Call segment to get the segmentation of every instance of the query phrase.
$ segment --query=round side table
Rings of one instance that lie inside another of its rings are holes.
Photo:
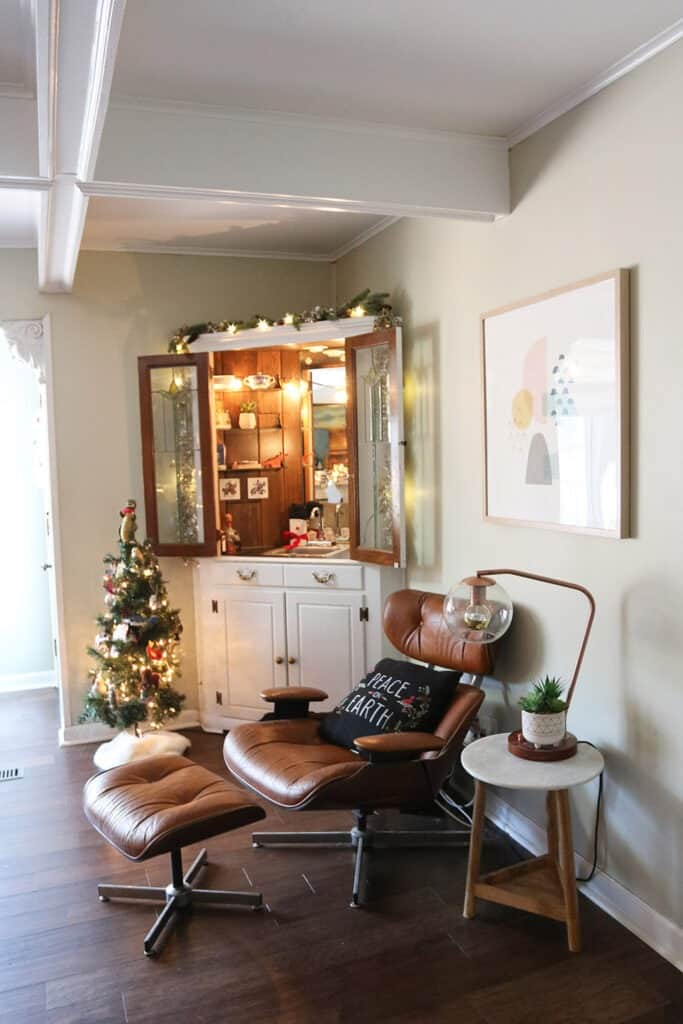
[[[520,759],[507,750],[507,734],[497,734],[474,741],[462,751],[462,766],[475,780],[475,794],[465,899],[463,914],[465,918],[474,918],[476,897],[510,906],[566,923],[569,950],[580,952],[580,932],[568,788],[590,781],[601,773],[604,767],[603,755],[592,746],[580,744],[576,756],[563,761],[535,762]],[[548,853],[480,876],[480,862],[487,784],[504,788],[546,790]]]

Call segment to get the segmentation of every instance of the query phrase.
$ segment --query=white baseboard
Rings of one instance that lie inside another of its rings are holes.
[[[118,732],[101,723],[84,723],[66,727],[59,729],[59,746],[69,746],[87,743],[109,741]],[[171,730],[181,730],[200,726],[199,710],[195,709],[183,709],[177,717],[165,723],[164,729]]]
[[[680,970],[683,970],[683,929],[648,905],[637,896],[598,868],[591,882],[580,884],[580,891],[602,909]],[[539,855],[547,851],[547,835],[544,829],[500,798],[496,793],[487,792],[487,817],[512,838],[534,854]],[[591,865],[575,852],[575,863],[580,874],[587,874]]]
[[[0,694],[49,687],[57,687],[57,677],[55,669],[47,671],[28,673],[14,675],[0,676]]]
[[[235,726],[242,724],[249,719],[212,714],[201,713],[201,726],[204,732],[221,734]]]

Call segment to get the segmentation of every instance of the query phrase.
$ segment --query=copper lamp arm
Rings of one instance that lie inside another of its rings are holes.
[[[511,569],[498,569],[490,570],[477,570],[476,575],[480,577],[493,577],[501,575],[511,575],[541,582],[581,592],[588,600],[590,607],[590,611],[576,664],[567,695],[566,702],[569,707],[584,656],[595,615],[595,600],[590,591],[581,585],[567,581],[524,571]]]

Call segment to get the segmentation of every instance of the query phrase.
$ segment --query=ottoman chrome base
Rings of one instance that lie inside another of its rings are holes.
[[[98,898],[105,903],[111,899],[122,899],[158,902],[166,905],[144,939],[144,952],[146,956],[154,956],[160,949],[169,929],[176,924],[178,913],[191,907],[193,903],[209,903],[248,907],[255,910],[262,909],[263,899],[261,893],[227,891],[194,888],[193,882],[208,862],[206,849],[202,849],[187,872],[183,875],[181,850],[171,850],[172,881],[168,886],[162,887],[104,884],[98,884]]]

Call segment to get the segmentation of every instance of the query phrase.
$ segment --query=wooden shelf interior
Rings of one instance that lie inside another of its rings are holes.
[[[282,532],[288,528],[289,505],[304,502],[304,479],[302,467],[303,441],[301,426],[301,399],[283,387],[266,391],[243,389],[236,391],[214,391],[215,421],[220,421],[222,411],[228,411],[232,424],[232,429],[216,428],[216,443],[224,443],[226,452],[225,464],[227,468],[219,470],[219,481],[234,474],[240,481],[240,500],[219,501],[221,526],[225,526],[225,513],[231,513],[234,527],[240,534],[243,548],[276,547],[282,542]],[[268,373],[282,380],[301,380],[299,351],[290,349],[261,349],[230,352],[216,352],[214,356],[214,375],[230,374],[242,378],[253,373]],[[238,428],[240,403],[248,400],[256,403],[257,429],[244,430]],[[276,457],[285,452],[285,462],[281,470],[262,468],[232,470],[231,463],[248,460],[261,463]],[[265,476],[268,480],[268,498],[250,500],[247,496],[248,477]]]

